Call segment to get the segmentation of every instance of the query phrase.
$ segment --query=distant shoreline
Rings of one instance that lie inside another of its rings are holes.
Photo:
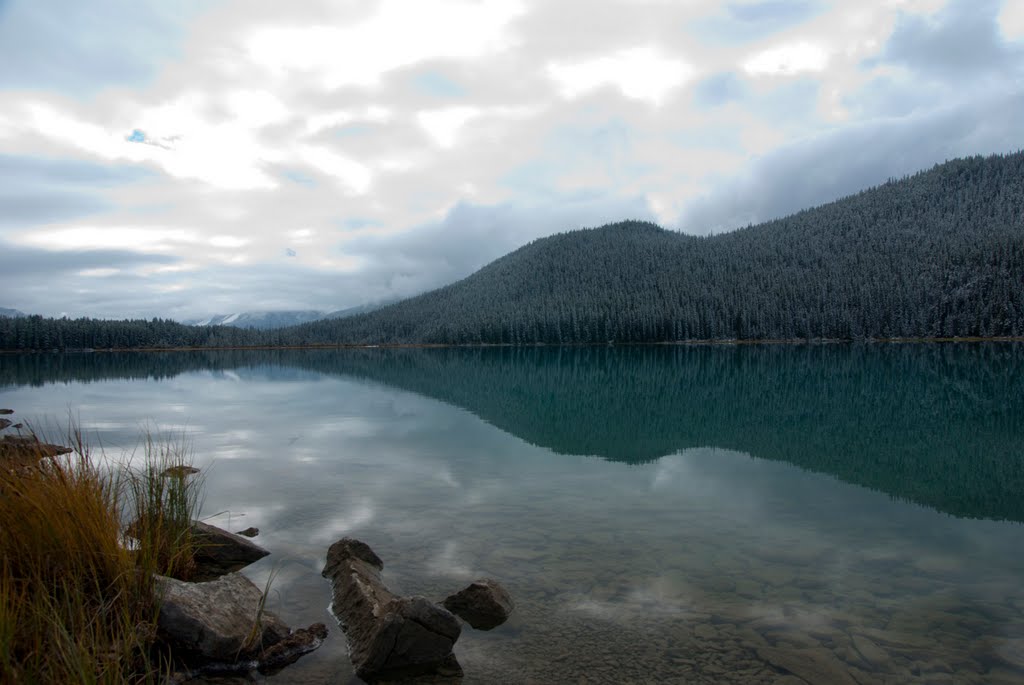
[[[971,343],[1009,342],[1024,343],[1024,336],[998,336],[994,337],[910,337],[847,339],[818,338],[810,339],[711,339],[656,342],[560,343],[471,343],[457,344],[423,343],[337,344],[178,347],[115,348],[27,350],[0,350],[0,355],[37,354],[73,354],[127,352],[173,352],[228,351],[308,350],[373,349],[445,349],[450,348],[467,349],[489,348],[630,347],[738,345],[817,345],[872,344]]]

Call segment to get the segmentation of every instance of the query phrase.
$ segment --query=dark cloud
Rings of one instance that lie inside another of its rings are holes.
[[[726,11],[732,20],[740,23],[757,25],[763,28],[780,28],[789,26],[794,23],[804,21],[822,9],[821,3],[808,0],[766,0],[761,2],[732,2],[727,4]]]
[[[213,3],[197,0],[169,3],[116,0],[49,0],[42,2],[31,0],[10,0],[0,4],[0,88],[48,89],[84,95],[111,85],[137,85],[148,81],[161,62],[180,56],[180,42],[186,22],[200,9]]]
[[[999,76],[1020,72],[1024,51],[1005,42],[999,29],[998,20],[1001,4],[1000,0],[952,0],[943,10],[933,16],[901,15],[882,55],[878,61],[901,64],[915,71],[943,80],[959,80],[981,76]]]
[[[18,181],[34,184],[79,184],[93,187],[100,186],[111,186],[142,179],[152,174],[141,167],[129,166],[122,166],[75,160],[0,154],[0,180],[5,185]]]
[[[0,241],[0,291],[8,299],[4,306],[12,306],[27,313],[49,316],[94,316],[104,318],[144,317],[161,316],[161,303],[150,288],[151,280],[129,271],[140,266],[178,263],[179,259],[173,256],[146,254],[125,250],[48,250],[18,246]],[[87,274],[90,270],[127,270],[108,276]]]
[[[0,241],[0,283],[4,283],[4,291],[11,292],[24,276],[39,275],[45,278],[50,278],[64,272],[76,272],[89,269],[133,267],[148,264],[172,264],[180,261],[178,257],[167,255],[149,254],[126,250],[49,250],[19,246]]]
[[[693,96],[696,104],[706,107],[713,107],[728,103],[742,100],[748,96],[749,90],[740,75],[734,72],[726,72],[713,75],[704,79],[695,85],[693,89]]]
[[[953,158],[977,154],[1008,153],[1007,141],[1024,141],[1024,93],[1015,93],[903,118],[879,120],[849,127],[784,146],[754,162],[749,171],[737,179],[723,181],[717,189],[689,205],[680,220],[679,227],[688,232],[700,234],[731,229],[780,217],[842,197]]]
[[[485,206],[461,203],[452,209],[442,221],[423,225],[400,235],[368,235],[345,243],[345,253],[365,259],[368,266],[360,272],[369,301],[411,295],[461,279],[490,262],[537,238],[565,231],[628,219],[654,220],[653,214],[643,198],[616,199],[581,196],[575,198],[564,197],[550,205],[528,207],[512,204]]]
[[[916,87],[910,88],[904,80],[887,74],[874,78],[862,87],[842,98],[842,105],[850,114],[859,118],[898,117],[910,115],[915,111],[930,108],[937,102],[941,103],[948,95],[947,90],[940,85],[917,82]]]
[[[89,215],[111,209],[113,205],[103,197],[102,191],[146,178],[151,174],[142,168],[68,160],[8,155],[0,155],[0,228],[23,227]]]
[[[178,258],[117,250],[51,251],[0,244],[0,292],[17,293],[16,299],[4,304],[32,313],[110,318],[161,316],[182,320],[213,314],[249,310],[337,309],[413,295],[463,278],[482,266],[536,238],[557,232],[629,218],[654,219],[643,199],[615,200],[592,197],[580,197],[548,206],[524,207],[512,205],[482,206],[460,203],[441,221],[422,225],[400,235],[370,233],[344,242],[341,255],[358,259],[358,266],[350,270],[315,268],[301,262],[299,257],[240,265],[208,265],[198,270],[140,275],[133,268],[150,264],[173,264]],[[119,273],[97,276],[80,273],[97,269],[121,269]]]
[[[112,204],[88,194],[62,191],[38,192],[11,191],[5,188],[0,191],[0,228],[15,228],[48,223],[99,213],[112,208]]]
[[[812,19],[827,8],[827,4],[813,0],[766,0],[761,2],[730,2],[713,15],[695,23],[693,33],[702,41],[721,43],[743,43],[757,40]]]

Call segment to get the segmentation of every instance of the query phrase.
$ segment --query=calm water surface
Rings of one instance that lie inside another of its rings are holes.
[[[323,620],[333,631],[321,649],[267,682],[355,683],[342,635],[326,611],[331,588],[319,575],[329,543],[347,534],[367,541],[385,561],[384,579],[395,591],[440,599],[476,577],[493,576],[508,587],[518,606],[510,622],[488,633],[465,629],[455,651],[471,683],[1024,683],[1024,348],[1010,344],[940,345],[311,351],[0,356],[0,404],[37,425],[65,422],[69,409],[109,456],[133,449],[146,426],[188,437],[206,477],[205,516],[232,531],[255,525],[272,555],[245,571],[259,585],[275,570],[271,607],[295,627]]]

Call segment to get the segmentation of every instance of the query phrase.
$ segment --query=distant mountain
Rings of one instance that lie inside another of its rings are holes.
[[[328,312],[316,310],[251,311],[222,315],[216,315],[203,319],[196,319],[185,321],[186,325],[203,326],[231,326],[248,329],[267,330],[284,328],[327,318],[343,318],[373,311],[396,300],[389,300],[384,302],[361,305],[345,309]]]
[[[399,298],[391,298],[373,303],[369,303],[331,312],[322,317],[331,319],[344,318],[361,314],[372,312],[399,301]]]
[[[685,236],[645,222],[625,222],[541,238],[497,260],[462,281],[372,312],[342,319],[311,322],[283,332],[279,339],[287,344],[347,343],[534,344],[651,342],[714,339],[837,339],[1024,335],[1024,152],[1010,155],[961,159],[783,219],[710,237]]]
[[[186,324],[198,326],[232,326],[242,328],[266,330],[292,326],[324,318],[327,314],[321,311],[309,310],[300,310],[296,311],[251,311],[222,315],[216,315],[203,319],[185,321]]]
[[[0,317],[18,318],[27,316],[25,313],[15,309],[8,308],[4,308],[0,307]]]

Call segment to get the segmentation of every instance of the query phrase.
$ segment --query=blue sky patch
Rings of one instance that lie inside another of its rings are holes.
[[[420,90],[433,96],[449,98],[456,98],[465,96],[467,92],[462,86],[437,71],[429,71],[417,75],[414,79],[415,86]]]

